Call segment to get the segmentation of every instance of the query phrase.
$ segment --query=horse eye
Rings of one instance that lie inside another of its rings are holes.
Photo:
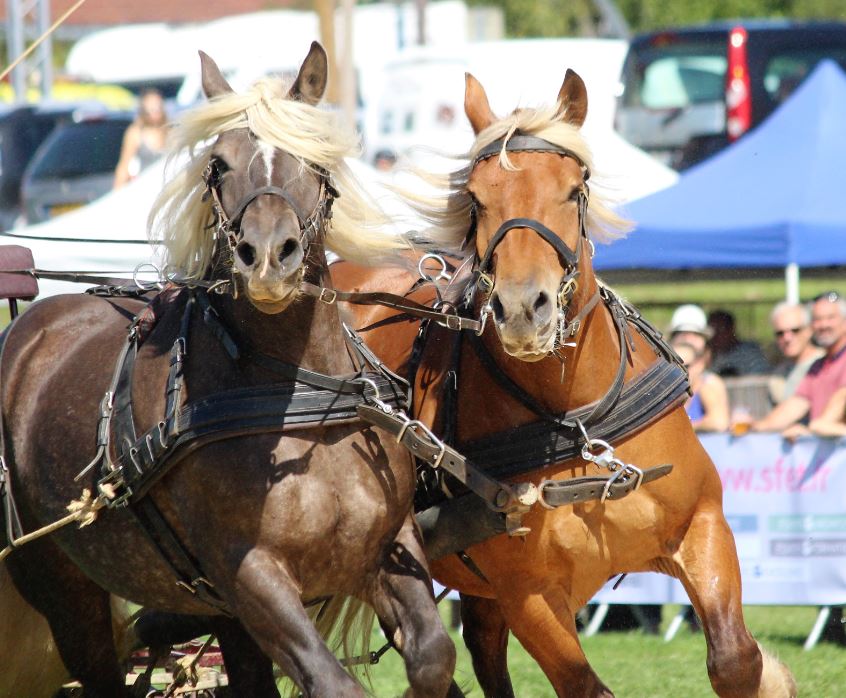
[[[578,202],[582,194],[582,189],[579,187],[575,187],[572,191],[568,199],[569,202]]]
[[[485,209],[485,207],[478,199],[473,193],[468,191],[468,195],[471,201],[473,207],[477,213],[483,212]]]

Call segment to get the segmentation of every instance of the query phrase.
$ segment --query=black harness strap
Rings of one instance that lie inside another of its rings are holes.
[[[498,139],[481,149],[474,159],[474,165],[481,161],[500,154],[504,149],[508,152],[547,152],[569,157],[577,161],[585,172],[583,180],[587,181],[590,177],[590,171],[580,157],[572,151],[534,135],[517,132],[506,138]]]
[[[139,526],[171,570],[178,584],[215,609],[228,613],[226,605],[216,592],[213,585],[205,578],[197,562],[175,533],[153,500],[149,496],[134,500],[134,506],[129,509]],[[138,323],[133,321],[127,341],[119,362],[113,397],[114,405],[111,417],[118,463],[127,459],[137,468],[146,438],[139,441],[136,433],[132,408],[132,382],[138,348]],[[166,418],[157,428],[157,441],[162,444],[167,435],[162,426],[173,423],[173,416],[180,402],[183,384],[183,364],[187,349],[187,338],[194,301],[194,293],[187,297],[181,322],[179,335],[172,348],[166,396]],[[123,471],[113,463],[105,466],[100,483],[114,484],[118,482],[116,474]],[[108,446],[109,435],[100,433],[97,444]],[[124,494],[117,492],[116,500],[126,501]],[[101,429],[108,429],[108,421],[101,421]]]
[[[550,465],[566,461],[579,456],[584,442],[583,435],[566,426],[551,429],[548,421],[529,423],[477,441],[463,443],[458,446],[473,462],[484,463],[492,476],[509,478]],[[644,373],[624,387],[615,407],[601,420],[592,426],[591,437],[614,443],[642,428],[682,403],[688,395],[687,375],[682,367],[658,359]],[[579,419],[586,419],[595,408],[596,402],[560,416],[562,424]]]
[[[581,245],[577,245],[575,252],[568,247],[555,232],[535,219],[523,218],[513,218],[503,222],[489,242],[485,252],[478,265],[479,271],[486,274],[490,271],[492,256],[496,248],[502,241],[507,233],[514,229],[525,228],[531,229],[553,247],[566,264],[573,268],[577,266],[580,258]]]

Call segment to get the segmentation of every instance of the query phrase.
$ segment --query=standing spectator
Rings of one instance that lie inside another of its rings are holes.
[[[741,341],[736,334],[735,318],[732,313],[724,310],[717,310],[710,313],[708,317],[708,324],[714,333],[710,341],[712,353],[711,370],[723,377],[770,373],[770,366],[759,345],[752,341]]]
[[[711,329],[708,325],[705,313],[700,306],[692,304],[685,304],[676,308],[672,316],[668,332],[671,344],[677,341],[689,343],[698,352],[704,352],[707,346],[707,342],[713,334]]]
[[[671,345],[687,367],[691,392],[691,396],[685,404],[685,408],[693,426],[698,431],[725,431],[729,425],[729,400],[726,386],[720,377],[708,370],[709,349],[698,350],[693,345],[682,339],[677,338],[672,341]]]
[[[793,437],[808,433],[808,429],[802,422],[807,419],[814,420],[821,416],[825,408],[838,388],[846,386],[846,301],[836,292],[828,292],[814,298],[811,313],[811,326],[814,342],[824,350],[824,355],[813,363],[792,396],[780,403],[766,416],[751,425],[754,431],[782,431],[786,437]]]
[[[116,189],[126,184],[143,169],[163,155],[165,149],[167,134],[167,118],[162,95],[156,90],[150,89],[141,94],[137,117],[134,122],[129,126],[124,134],[120,158],[115,170],[114,187]]]
[[[792,396],[813,362],[823,354],[822,350],[812,343],[812,332],[810,324],[810,312],[807,305],[782,302],[775,306],[770,316],[770,320],[774,333],[775,341],[783,359],[774,369],[775,379],[771,385],[771,396],[775,405]]]

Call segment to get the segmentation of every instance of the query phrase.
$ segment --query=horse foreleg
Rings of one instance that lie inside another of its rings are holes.
[[[7,567],[22,597],[46,618],[61,658],[71,675],[82,684],[86,698],[119,698],[130,695],[126,687],[126,677],[121,667],[115,647],[110,594],[89,580],[65,555],[56,545],[47,540],[39,540],[14,553],[7,561]]]
[[[507,649],[509,629],[498,603],[495,600],[461,594],[461,617],[463,628],[463,638],[471,656],[474,671],[484,695],[491,698],[514,698],[514,693],[507,667]]]
[[[536,580],[527,580],[527,587],[521,590],[516,583],[508,589],[497,589],[497,597],[505,619],[512,632],[538,664],[552,684],[557,696],[593,698],[613,698],[613,694],[599,678],[590,666],[579,642],[575,620],[575,612],[571,610],[570,600],[562,589],[547,584],[540,595],[536,588],[544,586]]]
[[[745,626],[742,608],[740,571],[733,536],[719,506],[701,508],[694,516],[677,553],[672,558],[680,569],[667,571],[676,575],[683,584],[701,620],[707,643],[707,669],[713,689],[722,698],[791,698],[796,695],[796,685],[788,668],[763,651]]]
[[[239,564],[234,588],[230,594],[234,612],[260,647],[302,691],[306,698],[314,697],[363,698],[365,694],[361,686],[346,673],[337,659],[329,650],[306,613],[295,585],[275,558],[260,549],[252,549]]]
[[[459,696],[464,695],[452,681],[456,657],[455,647],[445,630],[433,599],[431,582],[421,544],[409,516],[404,524],[378,574],[369,598],[388,637],[404,658],[412,697],[417,698],[442,698],[446,696]]]

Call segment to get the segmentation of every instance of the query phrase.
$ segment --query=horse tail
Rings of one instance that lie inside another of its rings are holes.
[[[793,676],[788,667],[777,658],[762,647],[758,644],[762,656],[763,664],[761,678],[756,698],[797,698],[797,687]]]
[[[20,695],[29,698],[52,698],[70,678],[69,674],[60,657],[47,621],[17,592],[5,563],[0,563],[0,618],[4,619],[0,627],[0,655],[3,659],[0,674],[0,698],[13,698]]]
[[[315,627],[327,643],[330,649],[344,662],[349,673],[359,680],[369,682],[369,659],[371,635],[375,614],[370,606],[356,597],[348,597],[335,595],[319,607],[314,618]],[[355,658],[363,658],[362,663],[355,662]]]
[[[370,678],[369,668],[370,642],[375,614],[370,606],[358,598],[335,595],[323,602],[308,609],[309,615],[317,630],[326,642],[330,650],[346,664],[347,671],[355,678],[363,682],[369,682]],[[299,695],[300,692],[292,682],[291,681],[281,693],[288,698]],[[361,663],[351,662],[356,658],[363,658]]]

